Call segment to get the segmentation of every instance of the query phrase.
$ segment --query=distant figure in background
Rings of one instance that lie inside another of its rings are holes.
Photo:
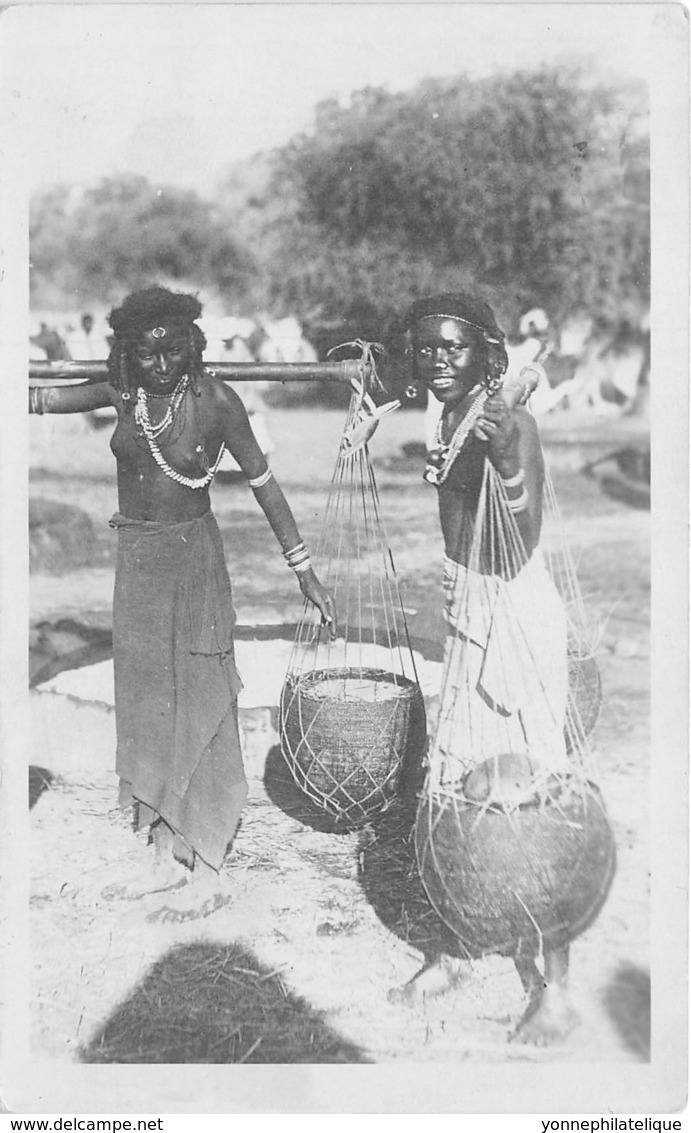
[[[628,319],[623,319],[607,340],[598,342],[598,350],[591,355],[591,366],[598,376],[599,388],[604,399],[623,415],[628,414],[640,405],[649,375],[650,359],[650,335],[644,330],[644,321],[638,325]]]
[[[639,411],[640,405],[645,405],[650,363],[650,334],[646,315],[636,319],[621,318],[615,325],[605,328],[598,325],[590,315],[578,313],[565,322],[561,332],[558,359],[571,361],[573,369],[572,379],[567,386],[569,405],[574,411],[601,416],[620,416]]]
[[[204,320],[203,327],[208,343],[206,355],[207,361],[246,363],[258,362],[270,364],[283,363],[316,362],[318,358],[316,350],[304,336],[301,324],[292,315],[275,321],[260,315],[256,320],[231,316],[225,316],[219,319]],[[267,423],[265,395],[270,382],[228,382],[242,400],[250,421],[251,428],[260,447],[265,456],[275,450]],[[219,467],[218,482],[222,483],[224,479],[234,479],[241,470],[227,450]]]
[[[523,368],[534,362],[545,361],[553,349],[550,339],[550,325],[548,316],[542,308],[536,307],[527,311],[521,318],[519,325],[519,341],[507,342],[506,347],[508,358],[507,380],[517,378]],[[562,382],[553,389],[546,372],[529,398],[529,407],[533,414],[537,416],[547,413],[563,402],[568,395],[569,387],[568,382]]]
[[[276,320],[260,320],[259,324],[261,335],[255,349],[258,361],[269,363],[308,363],[317,361],[317,353],[313,346],[304,336],[302,328],[298,320],[291,316]]]
[[[56,329],[49,327],[45,321],[41,321],[38,334],[30,336],[30,342],[43,350],[48,361],[60,361],[69,359],[69,352],[64,341]]]
[[[47,354],[44,348],[37,344],[34,340],[30,338],[29,341],[28,357],[30,362],[47,362],[48,360]]]
[[[234,334],[229,338],[223,340],[221,353],[219,355],[219,360],[243,364],[256,362],[256,358],[250,347],[248,340],[238,334]]]
[[[205,358],[210,364],[214,362],[228,362],[242,364],[249,364],[258,361],[254,346],[259,340],[261,333],[256,323],[252,319],[230,316],[203,320],[201,325],[207,339]],[[248,415],[252,431],[264,455],[268,456],[274,449],[266,421],[264,393],[267,383],[253,381],[249,382],[227,382],[226,386],[233,389],[242,402]],[[241,473],[240,466],[226,449],[220,464],[217,475],[217,483],[236,479]]]
[[[108,357],[111,346],[111,336],[98,329],[94,329],[95,323],[93,315],[89,312],[84,312],[81,316],[79,329],[70,330],[66,337],[66,345],[69,358],[75,361],[105,361]],[[85,415],[92,426],[97,429],[114,424],[117,415],[115,409],[111,406],[97,409]]]
[[[529,310],[522,316],[519,326],[519,333],[522,338],[536,340],[543,348],[547,346],[549,342],[549,332],[550,326],[548,317],[546,313],[542,308],[536,307]]]
[[[84,312],[80,319],[80,327],[75,330],[71,329],[66,338],[66,344],[71,360],[106,360],[110,350],[110,340],[112,336],[107,336],[105,332],[95,328],[95,321],[93,315],[89,312]]]
[[[549,320],[543,308],[532,308],[521,317],[519,324],[519,334],[518,341],[509,342],[508,346],[509,366],[509,371],[517,376],[521,369],[526,365],[536,360],[541,356],[545,356],[550,349]]]

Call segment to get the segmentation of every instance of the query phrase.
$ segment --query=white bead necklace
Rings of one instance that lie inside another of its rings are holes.
[[[490,395],[490,390],[485,387],[480,390],[454,432],[448,445],[443,444],[443,417],[439,419],[435,433],[436,453],[439,453],[438,463],[429,462],[425,470],[424,477],[427,482],[437,486],[445,482],[455,461],[474,426],[481,414],[485,402]]]
[[[151,424],[148,411],[147,392],[140,387],[137,394],[137,402],[135,410],[135,421],[145,435],[152,456],[165,475],[181,485],[194,489],[203,489],[210,484],[219,466],[225,450],[225,443],[221,444],[218,455],[214,464],[203,477],[195,478],[187,477],[173,469],[165,460],[156,439],[172,422],[175,416],[189,385],[189,378],[186,374],[177,386],[167,413],[159,424],[155,427]],[[203,453],[203,446],[197,446],[197,451]]]
[[[155,426],[151,424],[148,408],[148,392],[140,386],[138,389],[134,414],[136,423],[146,435],[150,435],[155,438],[159,436],[173,423],[189,385],[189,377],[186,373],[180,380],[172,394],[170,403],[163,417]]]

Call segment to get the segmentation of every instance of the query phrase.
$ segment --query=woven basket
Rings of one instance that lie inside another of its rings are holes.
[[[281,750],[298,786],[314,803],[344,823],[356,827],[386,809],[396,797],[405,773],[422,759],[426,741],[426,727],[424,701],[419,686],[409,679],[377,669],[342,668],[317,670],[287,679],[281,695]],[[357,694],[364,685],[368,686],[368,699]]]
[[[592,923],[604,903],[614,875],[616,854],[612,831],[598,790],[586,783],[579,790],[557,799],[526,805],[507,813],[495,808],[485,809],[450,796],[422,796],[417,815],[415,838],[420,875],[434,909],[474,957],[490,953],[512,954],[520,941],[533,943],[534,948],[560,947],[576,937]]]
[[[594,657],[569,651],[568,658],[569,692],[569,703],[575,717],[575,727],[582,736],[589,735],[598,719],[602,703],[602,686],[599,668]],[[567,727],[567,746],[571,746],[569,742]]]

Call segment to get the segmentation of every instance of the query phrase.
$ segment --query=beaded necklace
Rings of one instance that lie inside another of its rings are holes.
[[[486,399],[492,394],[486,386],[479,390],[466,413],[456,428],[448,444],[443,443],[443,417],[440,418],[435,431],[435,449],[431,452],[423,477],[428,483],[437,486],[445,482],[456,459],[481,414]]]
[[[148,410],[148,392],[141,387],[138,388],[134,415],[136,424],[146,435],[150,435],[155,438],[159,436],[173,423],[189,385],[190,378],[186,373],[180,380],[172,394],[166,395],[152,394],[157,398],[171,396],[171,401],[163,417],[155,426],[151,423]]]
[[[152,456],[165,475],[181,485],[194,489],[203,489],[210,484],[219,466],[225,450],[225,443],[221,444],[218,455],[214,464],[203,477],[195,478],[187,477],[173,469],[166,461],[159,447],[156,439],[173,421],[189,385],[189,378],[186,374],[181,380],[173,394],[173,399],[162,421],[155,427],[151,424],[148,411],[147,392],[140,386],[138,390],[135,411],[135,420],[146,438]],[[202,447],[197,445],[197,451],[203,453]]]

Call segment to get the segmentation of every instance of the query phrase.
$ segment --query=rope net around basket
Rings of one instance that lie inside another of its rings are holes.
[[[421,878],[434,909],[473,955],[514,951],[520,941],[533,941],[536,949],[564,944],[591,923],[605,899],[614,872],[615,848],[601,795],[594,784],[595,768],[589,737],[600,703],[599,675],[592,653],[593,640],[566,540],[552,540],[548,556],[538,548],[528,557],[502,482],[487,458],[466,566],[446,559],[444,577],[447,629],[438,722],[430,747],[426,782],[416,818],[415,843]],[[550,479],[544,499],[547,525],[558,516]]]
[[[392,555],[386,539],[376,484],[366,443],[353,452],[341,441],[315,555],[321,580],[334,593],[338,615],[337,638],[332,641],[320,622],[318,612],[306,604],[298,627],[281,698],[280,727],[282,752],[298,786],[312,802],[342,823],[355,827],[388,807],[401,787],[407,768],[420,763],[426,740],[425,713]],[[354,386],[343,435],[345,439],[363,415],[368,397],[364,376],[373,369],[371,352],[364,343],[361,376]]]

